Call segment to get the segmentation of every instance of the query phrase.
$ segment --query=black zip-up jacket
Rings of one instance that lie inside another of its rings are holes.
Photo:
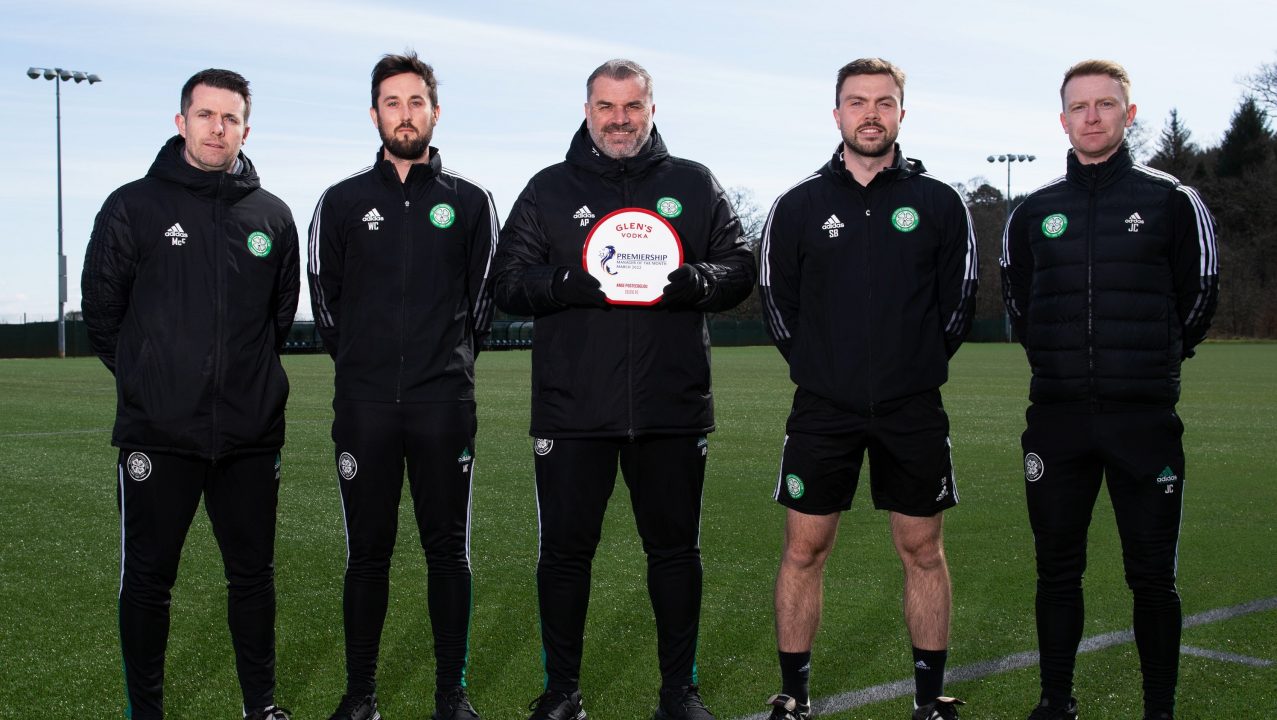
[[[83,312],[92,348],[116,378],[118,401],[112,443],[118,447],[172,453],[214,461],[229,456],[277,450],[285,441],[284,409],[290,387],[278,356],[294,320],[299,290],[298,236],[291,213],[282,201],[262,188],[252,163],[240,153],[237,173],[206,172],[189,165],[183,157],[184,140],[179,135],[166,142],[145,177],[116,189],[106,200],[95,221],[86,254],[82,278]]]
[[[325,348],[335,361],[335,396],[341,399],[381,402],[439,402],[474,399],[474,361],[491,322],[491,291],[487,280],[499,228],[493,197],[485,188],[442,166],[438,149],[431,147],[429,162],[413,164],[404,182],[380,148],[373,165],[331,186],[319,199],[310,227],[308,249],[312,310]]]
[[[1181,362],[1206,335],[1217,301],[1218,275],[1214,219],[1196,191],[1171,176],[1133,161],[1125,144],[1103,163],[1083,164],[1069,151],[1066,174],[1033,192],[1011,215],[1004,236],[1001,262],[1004,300],[1018,338],[1026,350],[1032,371],[1030,401],[1047,404],[1173,406],[1179,398]]]
[[[710,374],[710,345],[704,314],[737,306],[752,290],[754,261],[741,236],[740,223],[720,185],[705,166],[669,155],[657,129],[637,156],[622,160],[609,158],[595,147],[583,123],[571,142],[565,161],[535,174],[517,200],[503,228],[494,272],[497,306],[510,313],[535,316],[531,435],[544,438],[633,437],[644,434],[686,434],[711,432],[714,427]],[[668,219],[682,241],[685,262],[694,265],[707,283],[706,295],[689,310],[667,310],[658,305],[650,307],[615,306],[604,309],[567,307],[552,296],[551,287],[556,268],[581,267],[584,242],[595,220],[621,208],[634,207],[659,211],[658,200],[669,197],[681,203],[682,213]]]
[[[828,163],[781,195],[774,203],[764,227],[759,284],[766,326],[776,345],[789,362],[791,379],[800,388],[861,416],[872,415],[879,404],[939,388],[947,379],[948,362],[969,332],[978,280],[977,250],[972,223],[963,200],[953,187],[926,173],[921,161],[906,158],[897,145],[892,165],[879,172],[865,188],[845,168],[840,146]]]

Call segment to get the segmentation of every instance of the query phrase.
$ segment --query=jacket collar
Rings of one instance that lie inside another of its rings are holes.
[[[201,170],[191,165],[184,157],[185,140],[179,135],[175,135],[164,144],[148,171],[147,176],[174,183],[199,196],[211,199],[223,198],[233,203],[260,187],[260,181],[253,164],[241,151],[238,155],[236,164],[239,172],[211,172]]]
[[[616,159],[609,157],[596,147],[584,121],[573,137],[566,158],[567,162],[595,174],[608,178],[617,178],[623,175],[641,175],[657,164],[667,159],[669,155],[662,138],[654,124],[647,143],[635,157],[623,159]]]
[[[1116,152],[1109,158],[1099,163],[1084,164],[1078,159],[1074,150],[1068,150],[1066,176],[1069,182],[1088,188],[1102,188],[1112,184],[1122,177],[1134,164],[1127,144],[1124,140]]]
[[[430,145],[428,150],[429,156],[428,161],[415,163],[411,166],[406,179],[401,183],[398,173],[393,163],[385,158],[385,149],[382,145],[377,151],[374,167],[379,175],[386,182],[396,187],[402,185],[410,187],[426,184],[441,174],[442,167],[440,154],[436,147]]]
[[[892,163],[877,174],[867,187],[872,188],[901,179],[907,178],[925,172],[925,168],[920,160],[907,158],[901,150],[900,145],[895,143]],[[829,162],[818,171],[843,184],[857,187],[861,187],[852,174],[846,169],[843,156],[844,146],[840,143],[834,152]]]

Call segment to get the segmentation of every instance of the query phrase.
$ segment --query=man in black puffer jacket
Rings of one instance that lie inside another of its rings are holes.
[[[299,285],[296,227],[285,203],[261,188],[255,168],[239,150],[249,131],[249,83],[235,72],[209,69],[193,76],[183,88],[177,135],[162,148],[146,177],[121,187],[108,197],[95,221],[87,251],[82,280],[83,312],[93,349],[116,378],[118,401],[112,444],[120,448],[117,478],[123,529],[119,621],[130,712],[134,720],[163,717],[164,655],[168,632],[170,595],[185,537],[202,495],[224,560],[228,587],[228,616],[246,717],[267,720],[287,718],[273,703],[275,677],[273,551],[288,382],[278,356],[294,319]]]
[[[714,429],[708,334],[703,313],[729,309],[747,297],[753,282],[754,260],[740,236],[740,224],[720,185],[703,165],[670,156],[652,123],[652,78],[643,68],[628,60],[612,60],[596,69],[587,81],[586,121],[573,138],[566,160],[536,174],[518,198],[502,230],[494,273],[497,305],[507,312],[535,316],[532,389],[532,412],[540,538],[537,575],[547,686],[535,705],[533,720],[583,719],[579,675],[592,560],[619,459],[648,561],[648,587],[656,619],[662,686],[657,718],[711,718],[698,696],[695,657],[701,595],[699,522],[708,433]],[[594,226],[623,208],[670,226],[682,243],[682,264],[670,272],[659,301],[649,306],[610,304],[596,279],[583,267],[583,247]]]
[[[1031,716],[1035,720],[1076,719],[1078,703],[1071,697],[1075,659],[1083,627],[1082,577],[1085,568],[1087,531],[1102,479],[1106,478],[1121,538],[1127,583],[1134,594],[1134,629],[1144,680],[1145,718],[1172,718],[1182,617],[1175,579],[1185,471],[1181,421],[1174,410],[1179,397],[1181,364],[1205,336],[1216,304],[1218,277],[1214,220],[1196,191],[1171,176],[1134,162],[1123,137],[1136,114],[1125,69],[1109,60],[1079,62],[1067,72],[1061,90],[1061,123],[1071,142],[1066,175],[1033,192],[1009,218],[1001,258],[1005,304],[1033,371],[1026,430],[1022,438],[1029,517],[1034,532],[1038,577],[1036,607],[1040,651],[1041,701]]]

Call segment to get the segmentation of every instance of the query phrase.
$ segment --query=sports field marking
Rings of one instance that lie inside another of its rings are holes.
[[[911,695],[914,691],[914,678],[909,678],[815,700],[811,703],[817,715],[831,714],[875,703]],[[1004,672],[1038,665],[1037,651],[1026,651],[996,659],[950,669],[946,673],[946,684],[977,679]],[[1213,609],[1184,618],[1183,627],[1189,628],[1277,608],[1277,596],[1231,606]],[[1084,638],[1079,646],[1079,653],[1090,652],[1134,641],[1133,630],[1129,629]],[[1182,646],[1180,652],[1205,658],[1262,667],[1272,665],[1270,661],[1233,654]],[[767,720],[768,711],[743,717],[737,720]]]

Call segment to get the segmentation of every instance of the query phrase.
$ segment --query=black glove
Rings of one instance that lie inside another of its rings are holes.
[[[608,303],[598,280],[581,267],[561,266],[556,269],[551,289],[551,294],[555,300],[570,307],[579,307],[602,308],[608,307]]]
[[[664,287],[660,306],[669,310],[686,310],[691,309],[708,295],[708,282],[702,273],[693,265],[685,263],[679,266],[667,276],[669,283]]]

